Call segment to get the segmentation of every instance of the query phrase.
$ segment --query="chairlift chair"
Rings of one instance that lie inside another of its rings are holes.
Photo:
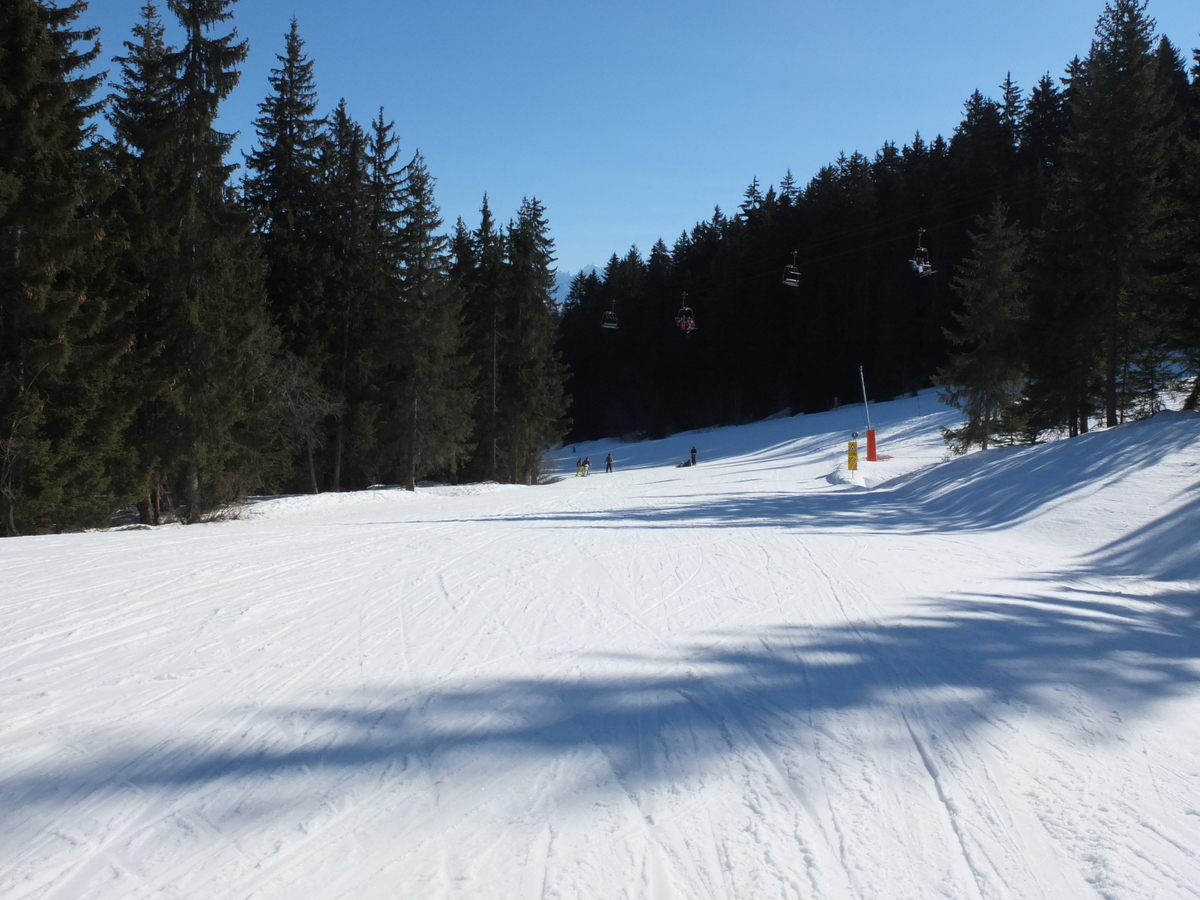
[[[612,308],[608,311],[603,313],[602,318],[601,327],[605,329],[618,329],[618,320],[615,311],[615,300],[612,301]]]
[[[936,270],[932,267],[927,249],[922,246],[922,237],[925,231],[925,228],[918,228],[918,242],[913,257],[910,261],[914,273],[920,277],[923,277],[934,274]]]
[[[792,287],[799,287],[800,283],[800,273],[796,265],[797,251],[793,251],[792,256],[792,263],[785,266],[782,278],[782,283],[787,286]]]
[[[678,328],[685,334],[695,330],[696,326],[694,314],[691,308],[686,305],[687,293],[683,293],[683,303],[675,318],[675,322]]]

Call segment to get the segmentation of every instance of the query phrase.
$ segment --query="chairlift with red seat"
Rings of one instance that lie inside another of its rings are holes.
[[[682,305],[675,318],[676,326],[684,333],[690,333],[696,329],[696,325],[693,310],[686,303],[688,293],[684,292]]]

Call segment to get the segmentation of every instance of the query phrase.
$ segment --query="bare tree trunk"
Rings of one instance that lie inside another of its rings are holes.
[[[16,455],[17,423],[15,422],[8,438],[0,442],[3,451],[0,455],[0,500],[3,504],[3,512],[5,536],[13,537],[19,534],[15,524],[15,507]]]
[[[518,424],[514,422],[511,440],[510,467],[510,479],[512,484],[519,484],[519,451]]]
[[[333,492],[340,492],[340,472],[342,463],[344,436],[344,422],[345,412],[337,416],[337,423],[335,453],[333,477]],[[349,321],[350,313],[348,309],[343,324],[343,339],[340,381],[340,387],[343,400],[347,397],[349,340]]]
[[[1182,409],[1192,411],[1200,407],[1200,376],[1199,374],[1193,384],[1192,389],[1188,396],[1185,400]]]
[[[340,492],[340,473],[342,461],[344,422],[344,414],[339,414],[337,417],[332,478],[332,490],[335,492]]]
[[[161,525],[161,495],[159,487],[154,487],[147,492],[146,498],[137,503],[140,524],[157,526]]]
[[[310,489],[312,494],[319,494],[319,489],[315,473],[312,440],[311,436],[306,438],[306,445],[307,461],[310,484]]]
[[[0,500],[3,504],[3,517],[6,536],[19,536],[15,523],[15,507],[18,428],[21,420],[19,395],[17,407],[13,412],[13,420],[7,438],[0,442],[3,451],[0,460]],[[7,303],[5,313],[5,324],[9,345],[6,349],[14,361],[20,361],[18,330],[16,316],[17,303]],[[23,226],[17,225],[14,229],[15,235],[13,246],[13,270],[15,278],[19,280],[21,275]],[[23,382],[24,378],[23,367],[19,367],[17,373],[18,379]]]
[[[411,409],[408,468],[405,486],[407,490],[415,492],[416,488],[415,478],[417,457],[417,440],[418,404],[417,389],[414,385]]]
[[[201,513],[200,477],[195,462],[189,462],[186,469],[185,482],[185,490],[188,509],[186,519],[189,524],[198,521]]]
[[[16,527],[14,515],[15,507],[14,499],[11,493],[6,490],[3,495],[5,532],[5,536],[10,537],[20,536]]]
[[[1106,287],[1107,301],[1106,341],[1107,347],[1105,397],[1106,427],[1115,427],[1118,423],[1117,397],[1118,345],[1118,313],[1117,309],[1119,293],[1115,279],[1110,279]]]

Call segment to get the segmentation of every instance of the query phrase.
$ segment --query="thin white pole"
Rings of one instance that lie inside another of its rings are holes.
[[[862,386],[864,405],[864,409],[866,417],[868,431],[872,431],[869,414],[869,410],[865,385],[865,378],[862,365],[860,368],[860,379]]]

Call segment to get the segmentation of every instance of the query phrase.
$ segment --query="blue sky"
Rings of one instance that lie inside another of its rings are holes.
[[[671,244],[681,231],[710,216],[716,204],[731,212],[755,175],[763,185],[777,184],[789,168],[802,184],[842,151],[872,153],[888,139],[904,144],[915,134],[949,136],[961,117],[962,104],[975,88],[994,96],[1008,71],[1026,92],[1047,70],[1057,77],[1073,55],[1086,55],[1103,0],[928,0],[921,2],[774,0],[596,0],[242,0],[234,6],[234,24],[252,48],[238,89],[223,109],[222,127],[241,132],[240,149],[252,147],[254,118],[294,13],[314,68],[323,113],[345,97],[352,115],[366,125],[381,106],[397,126],[405,156],[420,149],[437,181],[436,196],[449,230],[459,215],[474,228],[485,191],[497,219],[508,221],[526,196],[537,196],[546,207],[562,270],[572,272],[638,246],[644,254],[659,236]],[[92,0],[82,22],[102,27],[103,60],[120,54],[145,0]],[[1151,0],[1149,12],[1187,58],[1200,43],[1200,4],[1195,0]]]

